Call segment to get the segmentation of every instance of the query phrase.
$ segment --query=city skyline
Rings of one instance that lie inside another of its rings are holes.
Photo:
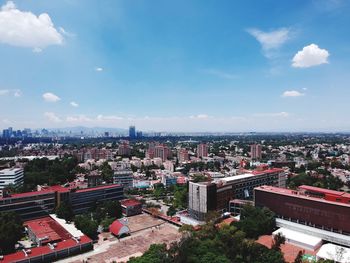
[[[197,132],[285,132],[318,131],[323,132],[350,131],[350,119],[345,108],[350,92],[346,85],[350,79],[347,73],[350,55],[349,42],[349,2],[337,0],[279,2],[275,1],[223,1],[219,3],[198,1],[155,2],[151,5],[145,1],[105,1],[102,6],[95,1],[57,1],[30,0],[26,1],[0,1],[0,69],[3,76],[0,80],[0,129],[11,127],[18,129],[28,128],[103,127],[128,129],[131,124],[144,131]]]

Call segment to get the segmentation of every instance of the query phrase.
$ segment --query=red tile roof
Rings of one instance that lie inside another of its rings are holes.
[[[342,196],[347,193],[344,192],[332,190],[321,188],[306,185],[302,185],[298,187],[300,188],[298,189],[308,190],[306,191],[311,191],[319,193],[329,194],[338,196]]]
[[[123,200],[120,202],[122,206],[127,206],[125,207],[132,206],[141,205],[141,202],[138,201],[133,199],[125,199],[127,200]]]
[[[96,190],[107,189],[113,188],[118,186],[122,186],[119,184],[110,184],[112,185],[97,186],[97,187],[82,189],[77,190],[75,191],[80,193],[83,192],[87,192]]]
[[[30,253],[28,253],[28,257],[25,257],[25,255],[23,251],[16,252],[8,255],[5,255],[1,263],[9,263],[32,258],[59,251],[65,249],[74,247],[78,245],[84,244],[91,243],[92,241],[90,238],[84,235],[80,237],[80,239],[79,244],[74,240],[72,239],[65,240],[57,243],[57,245],[54,250],[50,249],[48,246],[44,246],[32,248]]]

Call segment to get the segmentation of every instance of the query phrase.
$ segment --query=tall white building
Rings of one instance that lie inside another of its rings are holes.
[[[23,169],[19,168],[10,168],[6,169],[0,170],[0,190],[5,188],[8,186],[12,185],[16,187],[19,186],[23,185],[24,176]]]

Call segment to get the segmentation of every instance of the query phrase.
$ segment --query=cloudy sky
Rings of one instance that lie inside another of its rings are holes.
[[[242,1],[180,0],[173,1],[121,0],[18,0],[0,2],[0,129],[11,126],[16,129],[25,128],[86,126],[116,127],[125,128],[132,124],[143,130],[174,131],[350,131],[350,117],[348,106],[350,95],[350,2],[345,0]]]

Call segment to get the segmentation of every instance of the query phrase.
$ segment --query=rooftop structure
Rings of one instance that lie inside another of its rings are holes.
[[[23,263],[37,262],[41,263],[54,261],[91,250],[93,246],[92,240],[76,229],[75,233],[81,233],[77,236],[72,235],[64,226],[57,222],[55,218],[49,216],[43,218],[27,221],[23,224],[26,226],[29,237],[39,246],[30,249],[26,249],[4,256],[1,262],[8,263],[18,262]],[[75,228],[73,224],[71,227]]]
[[[324,244],[320,249],[316,255],[317,260],[323,259],[326,260],[330,260],[335,262],[344,263],[349,263],[350,261],[350,248],[344,247],[337,245],[329,243],[328,244]]]

